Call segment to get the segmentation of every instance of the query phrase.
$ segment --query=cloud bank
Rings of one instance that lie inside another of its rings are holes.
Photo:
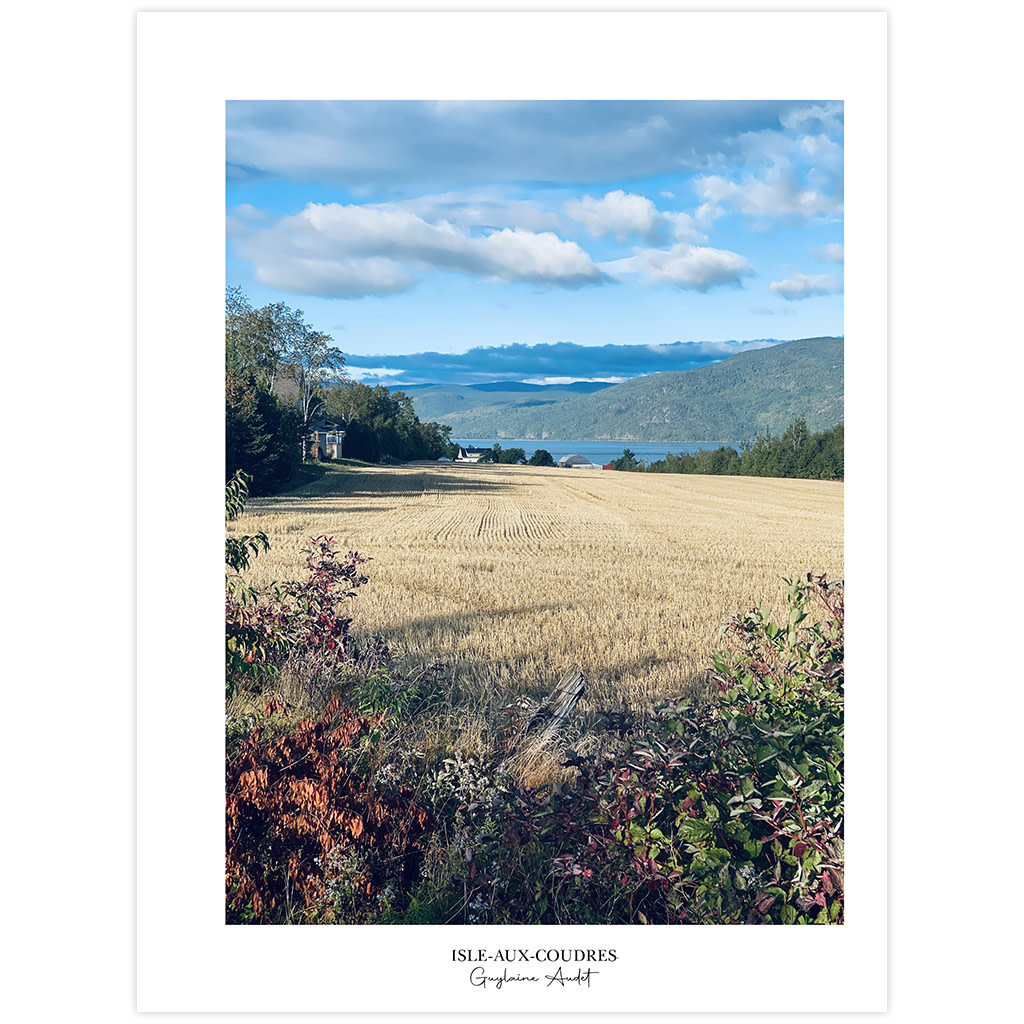
[[[741,137],[789,124],[792,132],[819,133],[836,127],[836,113],[797,101],[715,101],[686,103],[650,101],[412,102],[231,101],[227,105],[227,175],[234,182],[269,180],[312,181],[352,188],[431,183],[446,188],[493,179],[497,167],[505,182],[584,184],[614,179],[633,180],[661,174],[711,170],[743,154]]]
[[[679,342],[655,345],[644,344],[589,346],[563,342],[531,345],[515,344],[504,346],[474,347],[463,353],[424,352],[401,355],[348,355],[348,365],[351,376],[372,383],[377,379],[392,386],[426,383],[467,384],[500,381],[528,381],[623,380],[642,375],[669,370],[688,370],[716,362],[741,352],[770,346],[780,343],[772,338],[746,341],[708,342]]]

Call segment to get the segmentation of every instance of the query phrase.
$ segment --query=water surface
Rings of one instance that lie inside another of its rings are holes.
[[[497,439],[503,449],[518,447],[524,449],[528,459],[536,449],[548,450],[556,462],[564,456],[578,454],[597,464],[606,464],[622,456],[624,449],[629,448],[639,460],[651,462],[664,459],[667,453],[680,454],[694,454],[700,450],[714,450],[722,444],[732,445],[739,452],[739,444],[732,442],[648,442],[626,441],[565,441],[549,439]],[[452,439],[460,445],[491,448],[496,439]]]

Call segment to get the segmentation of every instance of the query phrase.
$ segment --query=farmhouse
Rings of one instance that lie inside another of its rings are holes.
[[[561,457],[558,461],[559,467],[570,468],[600,468],[584,456],[576,454],[571,454]]]
[[[462,462],[477,462],[484,454],[492,451],[493,449],[468,446],[463,446],[459,448],[459,453],[455,461]]]
[[[320,419],[311,423],[306,439],[306,457],[311,459],[330,460],[342,458],[343,439],[346,432],[340,424],[324,419]]]

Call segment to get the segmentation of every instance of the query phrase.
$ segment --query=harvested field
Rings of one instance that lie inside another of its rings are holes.
[[[329,467],[323,478],[297,492],[248,502],[246,514],[230,524],[232,534],[266,531],[272,549],[257,560],[251,578],[260,583],[301,576],[303,547],[311,536],[325,534],[373,559],[366,567],[370,580],[354,601],[355,632],[383,632],[409,667],[439,660],[469,704],[542,693],[575,662],[590,680],[581,710],[627,706],[638,710],[703,686],[722,622],[759,601],[781,607],[784,577],[811,571],[843,576],[843,483],[821,481],[624,473],[511,466],[428,464],[393,468]]]

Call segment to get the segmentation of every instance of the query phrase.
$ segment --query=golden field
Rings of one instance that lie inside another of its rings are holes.
[[[465,699],[490,706],[521,694],[539,696],[576,662],[589,680],[581,711],[625,705],[637,710],[704,685],[722,622],[760,601],[781,608],[784,577],[811,572],[843,576],[843,483],[825,481],[631,473],[490,465],[428,464],[387,468],[329,466],[321,480],[283,496],[249,500],[245,514],[228,525],[231,534],[266,532],[272,549],[258,558],[249,577],[256,583],[301,577],[302,549],[310,537],[323,533],[373,559],[364,567],[370,579],[353,602],[354,633],[383,633],[409,668],[438,660]]]

